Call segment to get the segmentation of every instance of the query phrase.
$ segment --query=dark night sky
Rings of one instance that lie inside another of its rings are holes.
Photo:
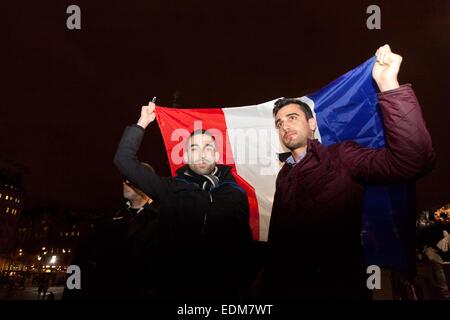
[[[2,55],[4,81],[1,92],[0,123],[0,159],[17,163],[25,167],[26,203],[28,207],[57,204],[70,207],[116,207],[121,199],[120,176],[111,161],[124,127],[138,120],[140,106],[156,95],[159,105],[171,106],[175,90],[182,92],[178,103],[187,107],[237,106],[262,102],[278,96],[298,96],[315,91],[343,73],[363,62],[381,45],[387,43],[404,57],[400,78],[402,83],[412,82],[421,103],[439,157],[435,171],[417,184],[417,200],[419,209],[450,202],[449,82],[450,4],[448,0],[436,0],[428,2],[397,1],[297,1],[138,1],[32,1],[6,5],[1,9]],[[164,147],[157,125],[147,131],[140,157],[154,166],[158,173],[169,174]],[[66,27],[66,8],[71,4],[80,5],[82,14],[82,30],[69,32]],[[366,28],[366,7],[374,2],[381,7],[382,30],[371,31]]]

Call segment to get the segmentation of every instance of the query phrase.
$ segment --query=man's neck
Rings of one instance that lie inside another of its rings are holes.
[[[291,151],[291,153],[293,157],[296,162],[305,154],[307,150],[307,146],[304,146]]]
[[[130,204],[130,208],[134,209],[138,209],[142,208],[145,204],[149,202],[149,200],[143,199],[131,199],[129,200]]]

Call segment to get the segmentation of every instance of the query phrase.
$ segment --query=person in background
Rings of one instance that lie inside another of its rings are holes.
[[[158,221],[158,209],[151,198],[134,185],[125,179],[122,184],[124,201],[123,205],[116,211],[111,214],[107,214],[93,222],[94,229],[90,236],[83,240],[72,264],[79,265],[81,270],[81,290],[72,289],[72,290],[65,289],[63,299],[119,299],[153,298],[155,294],[155,281],[153,268],[154,262],[155,231]],[[153,172],[151,166],[145,165],[146,169]]]

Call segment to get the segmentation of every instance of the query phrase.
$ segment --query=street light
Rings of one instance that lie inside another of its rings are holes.
[[[58,258],[54,255],[51,257],[50,264],[55,264],[56,262],[56,258]]]

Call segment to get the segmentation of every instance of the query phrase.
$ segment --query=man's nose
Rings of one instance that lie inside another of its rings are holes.
[[[205,159],[208,158],[208,152],[210,151],[206,150],[202,150],[201,155],[201,159]]]
[[[282,122],[281,128],[284,132],[288,132],[290,128],[290,125],[288,123],[284,122],[283,124]]]

